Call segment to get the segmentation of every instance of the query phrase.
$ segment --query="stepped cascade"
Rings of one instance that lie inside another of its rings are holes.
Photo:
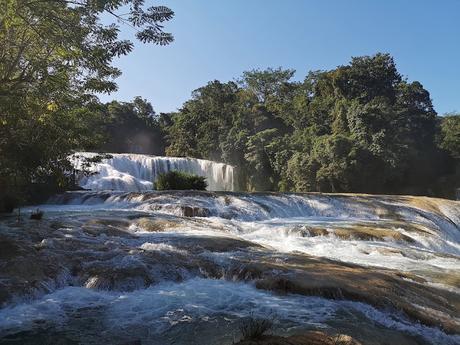
[[[153,156],[138,154],[127,154],[109,154],[111,158],[105,159],[98,163],[93,163],[88,169],[95,174],[79,177],[79,184],[82,188],[92,190],[110,190],[131,192],[152,190],[154,182],[160,174],[175,170],[194,174],[205,177],[208,184],[208,190],[213,191],[234,191],[234,170],[232,166],[207,160],[190,158]],[[98,153],[86,152],[77,152],[72,157],[73,162],[76,169],[81,169],[86,159],[95,157]]]
[[[186,168],[198,164],[197,160],[169,159],[135,155],[116,155],[113,159],[96,165],[102,173],[83,181],[82,185],[104,190],[74,191],[55,196],[46,204],[20,209],[23,218],[20,222],[15,215],[0,219],[0,344],[66,344],[241,345],[241,325],[252,318],[273,320],[274,334],[310,337],[314,334],[343,334],[358,341],[347,345],[385,343],[403,345],[460,345],[460,202],[425,197],[345,194],[258,193],[195,191],[125,191],[121,189],[147,189],[157,170],[151,169],[154,163]],[[45,213],[41,221],[25,218],[38,208]],[[221,188],[229,181],[219,174],[213,181]],[[329,345],[338,342],[302,342]],[[219,166],[211,161],[208,172]],[[286,341],[278,344],[297,344]]]

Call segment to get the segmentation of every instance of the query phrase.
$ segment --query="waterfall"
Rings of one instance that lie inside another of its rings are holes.
[[[234,174],[233,167],[225,164],[202,159],[171,157],[166,157],[137,154],[109,154],[112,158],[104,159],[98,163],[93,163],[89,170],[92,174],[79,177],[79,184],[83,189],[98,190],[141,191],[153,190],[153,183],[160,174],[175,170],[194,174],[205,177],[208,185],[207,189],[211,191],[234,191]],[[72,155],[71,159],[75,168],[81,170],[87,158],[94,158],[98,153],[86,152],[79,152]]]
[[[460,269],[460,202],[426,197],[350,194],[294,193],[249,193],[226,191],[147,191],[137,192],[93,190],[89,191],[70,191],[53,197],[46,205],[24,207],[20,213],[27,216],[38,208],[45,213],[41,221],[0,216],[0,344],[13,343],[19,344],[56,343],[68,338],[79,344],[117,343],[232,345],[245,319],[274,319],[278,330],[326,329],[334,335],[350,329],[350,320],[360,322],[355,334],[361,338],[360,329],[367,329],[365,343],[379,344],[382,337],[391,334],[393,344],[413,343],[459,345],[460,313],[457,307],[460,296],[458,280]],[[114,155],[114,157],[95,164],[92,169],[102,173],[81,180],[82,185],[97,188],[140,189],[150,187],[159,167],[202,170],[202,174],[221,173],[211,180],[224,186],[230,175],[217,163],[193,160],[135,155]],[[75,166],[85,162],[75,157]]]

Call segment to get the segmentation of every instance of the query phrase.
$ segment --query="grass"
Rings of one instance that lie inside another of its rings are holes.
[[[273,319],[254,318],[252,314],[247,320],[246,318],[240,327],[240,329],[242,336],[242,340],[254,340],[259,339],[273,329],[274,324]]]

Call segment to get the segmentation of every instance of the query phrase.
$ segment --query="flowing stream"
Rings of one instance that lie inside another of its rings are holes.
[[[123,183],[113,181],[114,171],[84,181],[84,185],[94,187],[94,191],[70,192],[54,197],[48,204],[39,206],[45,215],[41,221],[3,217],[0,222],[0,344],[233,344],[241,339],[241,326],[251,318],[274,320],[270,333],[284,336],[318,330],[330,334],[347,334],[364,344],[460,344],[460,202],[420,197],[394,196],[214,192],[180,191],[173,192],[124,191],[126,186],[147,186],[122,177]],[[137,180],[152,181],[154,173],[143,171],[156,159],[121,154],[98,171],[111,167],[128,175],[130,169],[139,169],[130,175]],[[214,181],[231,189],[228,166],[226,173]],[[104,191],[99,189],[120,184],[120,191]],[[21,210],[26,216],[36,208]],[[132,162],[123,162],[129,156]]]

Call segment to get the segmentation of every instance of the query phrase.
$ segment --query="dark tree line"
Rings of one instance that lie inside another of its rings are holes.
[[[386,53],[372,56],[356,57],[348,64],[329,71],[311,71],[302,83],[291,81],[294,71],[278,69],[246,71],[238,82],[213,81],[193,92],[192,97],[177,113],[169,114],[169,123],[165,129],[167,142],[166,154],[174,156],[188,156],[222,161],[239,167],[241,189],[255,190],[391,193],[402,193],[453,196],[454,188],[459,186],[460,116],[437,117],[428,93],[419,82],[409,82],[398,72],[392,57]]]

